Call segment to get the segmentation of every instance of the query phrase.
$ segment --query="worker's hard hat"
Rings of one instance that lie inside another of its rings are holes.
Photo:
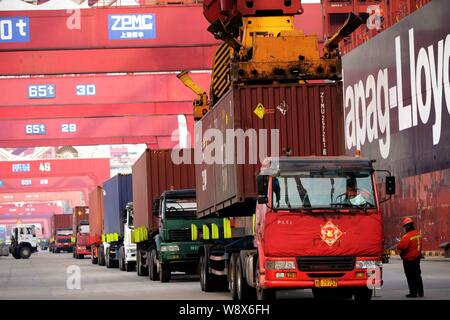
[[[409,217],[407,217],[403,219],[403,226],[405,226],[409,224],[413,223],[413,220]]]

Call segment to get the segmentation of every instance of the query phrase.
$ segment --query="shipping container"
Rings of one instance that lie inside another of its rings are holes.
[[[342,84],[338,83],[290,84],[234,86],[202,120],[196,123],[195,140],[196,146],[202,146],[203,156],[208,156],[208,150],[214,147],[209,145],[213,142],[207,129],[218,129],[224,138],[225,151],[229,149],[233,152],[231,164],[208,164],[204,162],[196,166],[197,200],[199,216],[203,217],[213,213],[221,212],[224,216],[240,216],[253,214],[256,199],[255,178],[265,156],[289,154],[293,156],[335,156],[344,154],[343,135]],[[239,129],[246,133],[246,140],[227,138],[227,133],[239,134]],[[216,154],[222,147],[222,143],[214,149],[216,158],[222,158]],[[245,159],[239,160],[239,153],[245,154]],[[263,152],[262,146],[267,146],[267,152]]]
[[[351,155],[357,147],[361,150],[361,155],[377,161],[377,166],[390,170],[397,178],[397,192],[393,199],[383,204],[386,247],[393,248],[397,245],[403,233],[402,220],[406,217],[411,217],[415,222],[416,228],[421,231],[423,238],[423,251],[439,251],[444,243],[450,242],[450,114],[448,82],[448,54],[442,55],[443,49],[450,47],[449,26],[450,7],[448,0],[435,0],[419,8],[397,23],[348,53],[343,57],[344,79],[344,114],[346,121],[345,139],[347,152]],[[370,96],[371,82],[376,90],[376,95]],[[378,113],[372,110],[376,101]],[[352,130],[355,125],[363,129]],[[374,118],[369,122],[364,120]]]
[[[104,225],[103,218],[104,214],[103,201],[103,187],[98,186],[90,192],[88,196],[89,202],[89,214],[90,236],[90,245],[102,242],[101,241],[101,237],[103,233],[103,223]]]
[[[72,216],[69,214],[61,214],[59,215],[53,215],[52,217],[52,221],[51,223],[53,230],[52,234],[55,235],[57,229],[68,229],[72,228]]]
[[[363,1],[359,0],[322,0],[322,7],[324,26],[324,34],[326,38],[331,37],[342,25],[347,18],[349,13],[352,12],[362,18],[365,23],[358,28],[340,44],[341,52],[345,54],[356,48],[385,30],[390,28],[415,11],[428,4],[432,0],[367,0]]]
[[[85,206],[79,206],[81,207],[76,207],[73,209],[72,218],[72,227],[74,235],[77,233],[77,228],[83,221],[84,225],[89,223],[89,208]]]
[[[130,174],[118,174],[103,183],[103,195],[104,217],[104,234],[109,234],[116,233],[123,236],[123,223],[124,211],[128,202],[133,202],[132,177]]]
[[[195,188],[195,178],[193,161],[191,164],[175,164],[171,159],[172,150],[153,150],[147,149],[135,163],[132,168],[133,182],[133,199],[134,221],[135,227],[144,227],[150,230],[154,230],[158,228],[158,219],[152,215],[152,205],[154,200],[160,197],[165,190],[174,189],[186,189]],[[190,153],[189,158],[192,159],[193,153],[191,149],[186,149],[182,150],[173,150],[182,155]]]

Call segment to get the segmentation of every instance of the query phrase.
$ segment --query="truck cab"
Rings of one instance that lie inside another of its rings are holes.
[[[19,259],[28,259],[33,253],[37,251],[37,239],[35,227],[34,225],[21,224],[13,226],[11,232],[11,239],[10,252],[14,258]]]
[[[84,259],[85,254],[86,255],[90,255],[91,253],[91,249],[89,243],[89,236],[90,232],[89,227],[89,222],[84,220],[80,222],[78,226],[77,225],[77,230],[74,247],[73,250],[74,258],[79,259]]]
[[[154,243],[148,256],[149,275],[151,280],[166,282],[170,281],[171,273],[175,271],[183,272],[189,275],[197,274],[197,269],[199,258],[199,249],[203,243],[192,238],[192,228],[204,224],[220,223],[220,219],[212,218],[199,221],[196,216],[197,210],[196,197],[196,193],[195,189],[181,189],[179,190],[169,190],[164,192],[159,199],[156,199],[153,206],[153,214],[159,216],[159,228],[158,232],[154,237]]]
[[[72,252],[73,250],[73,245],[71,240],[73,235],[73,231],[72,228],[61,228],[56,230],[56,233],[54,243],[53,252],[56,253],[60,253],[61,251]]]
[[[274,297],[277,289],[301,288],[313,290],[314,296],[320,297],[326,295],[353,297],[357,300],[369,300],[372,295],[372,283],[382,286],[382,260],[384,239],[382,217],[379,198],[372,161],[367,159],[346,157],[282,157],[265,159],[257,179],[258,195],[254,241],[255,250],[247,255],[246,266],[254,265],[254,272],[246,274],[247,282],[250,286],[256,288],[258,298]],[[386,180],[386,195],[395,193],[395,179],[390,176]]]
[[[133,217],[134,219],[133,210],[133,203],[131,202],[126,205],[124,212],[123,227],[123,240],[121,243],[119,250],[119,270],[130,272],[135,270],[136,264],[136,243],[133,243],[132,238],[132,234],[134,230]]]

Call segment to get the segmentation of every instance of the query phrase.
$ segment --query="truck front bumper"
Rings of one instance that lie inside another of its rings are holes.
[[[91,253],[90,247],[82,246],[77,246],[76,249],[76,253],[79,254],[86,255],[90,255]]]
[[[198,252],[200,244],[199,242],[175,242],[171,243],[162,243],[161,246],[175,246],[179,248],[179,250],[173,251],[159,251],[159,260],[164,263],[175,264],[197,264],[199,259]]]
[[[263,288],[340,288],[381,286],[383,285],[383,281],[381,277],[381,273],[372,277],[366,269],[356,269],[355,270],[336,274],[328,273],[316,273],[313,275],[295,270],[266,270],[266,274],[261,275],[261,283]]]
[[[263,287],[267,289],[269,288],[290,289],[300,288],[303,289],[313,288],[317,287],[315,280],[294,281],[286,280],[265,280]],[[337,280],[337,288],[364,287],[368,287],[368,283],[367,280],[340,280],[342,281]],[[380,285],[382,285],[383,283],[382,279]]]
[[[137,250],[136,252],[136,247],[132,248],[127,247],[126,249],[125,247],[126,256],[125,258],[127,262],[136,262],[136,256]]]

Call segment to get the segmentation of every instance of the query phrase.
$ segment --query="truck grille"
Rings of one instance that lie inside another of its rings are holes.
[[[191,241],[191,229],[180,229],[176,230],[169,230],[169,237],[170,241]]]
[[[298,257],[297,260],[298,267],[300,271],[310,272],[321,271],[350,271],[354,269],[355,263],[355,257]]]

